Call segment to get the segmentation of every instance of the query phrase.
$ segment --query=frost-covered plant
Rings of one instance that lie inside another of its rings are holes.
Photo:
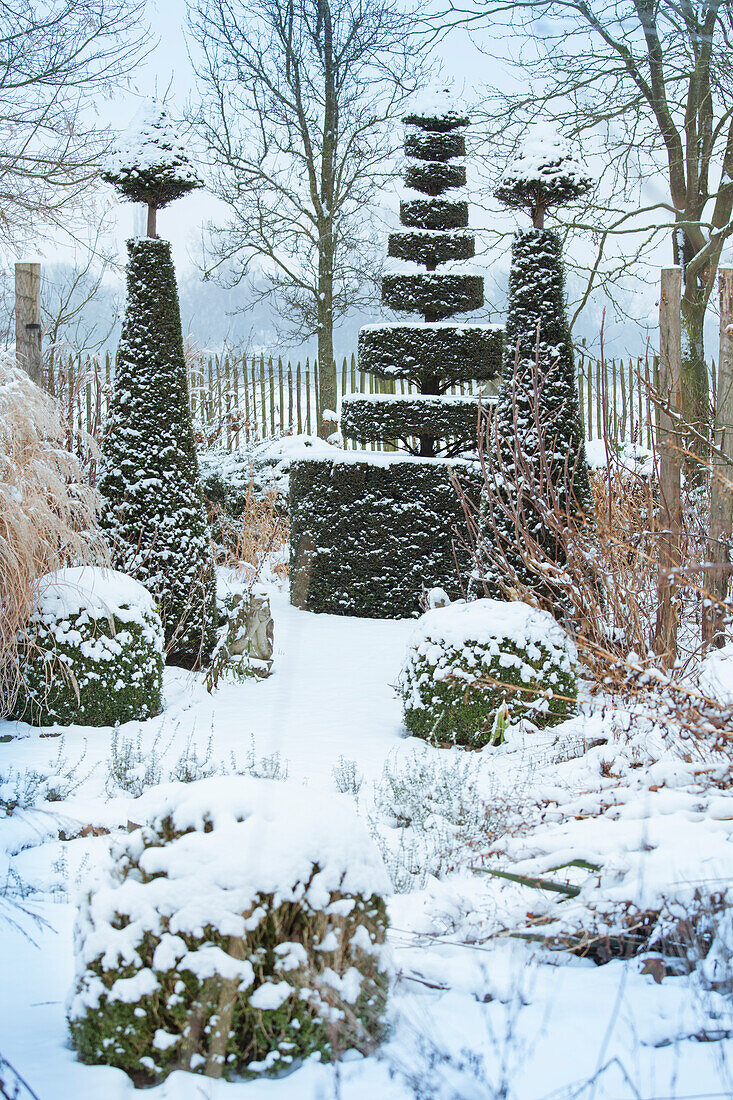
[[[156,736],[151,746],[147,747],[143,745],[142,733],[138,732],[134,738],[123,736],[116,728],[112,733],[105,780],[105,791],[110,798],[122,792],[137,798],[146,790],[161,783],[163,779],[161,762],[160,735]]]
[[[165,630],[167,661],[189,667],[206,661],[215,643],[216,612],[213,553],[203,504],[188,395],[188,378],[184,356],[177,288],[168,241],[139,239],[128,242],[127,305],[116,366],[114,391],[105,428],[99,487],[105,501],[102,520],[111,542],[115,567],[135,577],[147,586],[158,601]]]
[[[332,769],[332,773],[336,787],[339,793],[351,795],[357,801],[365,778],[357,769],[356,761],[348,759],[341,755]]]
[[[512,603],[483,599],[468,603],[460,603],[426,612],[417,623],[398,682],[398,691],[403,701],[405,722],[410,733],[435,743],[445,742],[474,748],[497,743],[508,721],[528,716],[536,726],[551,725],[573,714],[577,695],[577,655],[574,643],[549,613],[517,601]]]
[[[426,751],[406,755],[392,754],[384,764],[382,775],[374,787],[373,812],[370,816],[370,829],[381,850],[395,889],[399,893],[422,887],[428,875],[439,875],[453,868],[468,853],[486,845],[504,829],[505,810],[481,790],[482,759],[478,757],[450,752]]]
[[[0,616],[0,715],[11,710],[18,685],[21,662],[19,647],[36,599],[39,579],[51,571],[72,563],[104,561],[108,553],[97,525],[98,497],[85,481],[80,461],[65,448],[65,432],[59,409],[6,354],[0,357],[0,589],[3,607]]]
[[[159,615],[152,596],[138,582],[115,571],[84,566],[59,570],[39,582],[39,593],[26,632],[23,672],[15,708],[15,716],[36,725],[75,723],[100,726],[150,717],[160,711],[161,695],[163,634]]]
[[[326,1059],[350,1047],[367,1050],[381,1035],[388,983],[384,946],[387,921],[383,895],[390,887],[376,849],[345,799],[321,800],[314,815],[311,795],[301,788],[219,776],[193,785],[172,784],[148,793],[131,812],[147,825],[113,841],[107,864],[83,900],[75,930],[77,973],[67,1013],[73,1042],[83,1062],[120,1067],[140,1082],[154,1082],[176,1067],[216,1077],[278,1073],[314,1053]]]
[[[81,769],[87,753],[86,743],[78,760],[74,764],[68,761],[65,751],[65,741],[62,736],[55,759],[51,760],[44,772],[30,767],[19,771],[11,766],[6,772],[0,772],[0,811],[8,817],[17,809],[29,809],[43,802],[59,802],[67,799],[83,785],[93,769],[84,773]]]

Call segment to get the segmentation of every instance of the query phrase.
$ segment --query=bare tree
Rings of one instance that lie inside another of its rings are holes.
[[[683,267],[682,323],[683,339],[683,416],[692,426],[705,428],[692,447],[699,450],[709,427],[709,393],[702,328],[724,243],[733,233],[733,10],[730,0],[469,0],[455,0],[450,11],[437,21],[442,30],[455,24],[490,25],[492,41],[513,36],[520,40],[521,92],[496,96],[493,113],[495,130],[543,116],[557,122],[571,136],[602,138],[605,169],[592,216],[576,222],[593,232],[596,256],[590,265],[583,305],[600,277],[602,260],[612,241],[622,239],[626,248],[625,262],[615,267],[618,278],[628,270],[631,252],[638,258],[666,233],[671,240],[673,262]],[[642,202],[642,184],[650,185]]]
[[[389,173],[401,136],[390,123],[425,75],[414,33],[415,19],[390,0],[255,0],[194,0],[190,12],[190,32],[201,53],[193,56],[203,95],[193,114],[211,155],[210,189],[229,206],[230,222],[212,235],[209,270],[229,271],[236,283],[254,272],[265,295],[273,294],[293,336],[318,335],[320,436],[327,436],[334,430],[326,415],[337,403],[332,331],[337,317],[359,301],[374,228],[369,209]]]
[[[36,233],[42,224],[59,224],[97,175],[107,138],[91,108],[93,98],[102,92],[108,94],[139,60],[147,31],[141,25],[145,5],[144,0],[0,0],[0,237],[15,243],[32,227]]]

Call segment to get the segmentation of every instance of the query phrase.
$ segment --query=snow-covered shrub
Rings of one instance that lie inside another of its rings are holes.
[[[59,570],[42,579],[23,643],[25,654],[23,674],[15,708],[15,716],[36,725],[75,723],[100,726],[150,717],[160,711],[163,638],[160,616],[149,592],[140,583],[116,571],[89,567],[76,567]]]
[[[207,657],[213,647],[216,622],[213,557],[201,492],[189,400],[177,289],[169,242],[157,239],[137,239],[128,242],[127,304],[115,375],[115,386],[103,440],[100,489],[105,500],[103,522],[113,548],[113,565],[144,583],[159,602],[169,661],[191,667]]]
[[[406,726],[411,734],[436,742],[446,742],[469,747],[481,747],[501,740],[497,727],[524,716],[540,727],[556,723],[574,712],[577,695],[577,656],[574,643],[550,614],[523,603],[483,599],[468,603],[459,603],[426,612],[416,625],[397,687],[403,701]]]
[[[12,707],[20,676],[20,642],[35,600],[39,578],[70,563],[104,562],[107,552],[97,526],[98,496],[84,481],[83,469],[77,457],[65,448],[65,430],[58,406],[6,355],[0,356],[0,512],[2,516],[0,544],[0,591],[3,597],[0,618],[0,713],[7,713]]]
[[[171,784],[145,794],[129,813],[146,825],[112,842],[109,859],[83,900],[75,928],[77,975],[67,1011],[73,1042],[84,1062],[117,1066],[142,1081],[159,1080],[175,1066],[215,1076],[278,1072],[317,1052],[325,1059],[348,1047],[367,1048],[380,1036],[389,980],[384,945],[387,921],[383,896],[390,886],[376,849],[346,798],[317,799],[300,787],[244,778],[215,778],[191,785]]]

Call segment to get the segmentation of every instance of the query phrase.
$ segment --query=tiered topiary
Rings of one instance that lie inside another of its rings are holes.
[[[549,613],[523,603],[482,599],[427,611],[416,626],[398,683],[408,733],[436,743],[478,748],[501,742],[501,725],[526,717],[539,727],[556,724],[574,713],[577,694],[577,652],[571,639]]]
[[[385,945],[387,918],[384,897],[391,889],[382,861],[363,823],[343,797],[313,799],[302,787],[247,777],[218,778],[160,786],[141,797],[129,814],[144,825],[117,839],[81,905],[75,928],[76,978],[67,1010],[72,1040],[83,1062],[121,1068],[140,1084],[156,1083],[176,1068],[220,1078],[280,1074],[313,1055],[327,1061],[348,1049],[370,1050],[383,1033],[389,974]]]
[[[161,706],[163,632],[160,617],[150,593],[134,579],[111,570],[87,566],[62,569],[41,579],[35,608],[24,633],[22,651],[25,659],[14,716],[35,725],[70,724],[109,726],[129,721],[146,719],[157,714]]]
[[[403,323],[366,326],[359,334],[359,369],[386,380],[404,379],[418,388],[420,396],[369,395],[345,397],[342,403],[341,433],[367,443],[377,440],[400,440],[407,450],[424,457],[459,453],[476,442],[477,398],[444,396],[449,388],[458,383],[496,378],[501,366],[502,331],[498,326],[440,323],[454,314],[475,310],[483,305],[483,277],[460,269],[475,253],[475,238],[468,230],[468,206],[463,189],[466,183],[464,130],[469,118],[445,97],[430,98],[405,118],[406,192],[399,209],[403,230],[389,235],[388,254],[406,269],[385,275],[382,284],[382,301],[394,310],[423,313],[425,324]]]
[[[404,119],[407,193],[400,207],[402,230],[389,236],[389,255],[403,267],[383,278],[382,299],[391,309],[423,314],[424,321],[366,326],[359,334],[359,368],[387,380],[403,379],[419,387],[419,394],[350,395],[342,400],[342,435],[364,442],[399,440],[411,455],[350,453],[331,461],[296,462],[291,475],[291,600],[297,605],[313,611],[380,617],[417,615],[421,588],[442,585],[454,596],[460,593],[453,549],[454,529],[462,523],[463,513],[449,479],[450,463],[476,443],[478,398],[446,396],[446,391],[455,383],[496,378],[500,370],[502,330],[496,326],[444,323],[453,314],[478,309],[483,303],[483,277],[461,270],[462,262],[474,256],[475,238],[468,231],[468,205],[461,190],[466,183],[464,129],[469,119],[446,98],[430,97]],[[462,462],[463,480],[470,495],[478,489],[478,475]]]
[[[193,667],[206,660],[215,642],[216,614],[213,558],[201,491],[189,399],[176,280],[168,242],[150,237],[128,241],[127,305],[115,371],[114,392],[104,436],[100,488],[106,504],[102,519],[111,541],[115,567],[140,579],[153,593],[160,604],[169,662]],[[181,149],[171,148],[170,128],[164,119],[157,128],[146,119],[137,145],[132,137],[107,175],[124,197],[149,204],[148,226],[154,233],[155,211],[198,184]]]
[[[485,537],[489,547],[498,547],[499,553],[489,554],[483,577],[484,591],[490,596],[503,594],[517,582],[506,570],[507,561],[514,563],[518,580],[540,591],[544,587],[535,574],[528,573],[516,549],[521,533],[516,525],[525,525],[548,559],[563,564],[563,551],[554,535],[548,534],[539,499],[552,506],[574,523],[592,523],[593,509],[577,390],[572,339],[567,320],[561,242],[557,233],[543,227],[547,208],[575,200],[589,189],[592,183],[564,140],[551,130],[537,128],[528,138],[495,191],[497,198],[510,207],[526,210],[532,216],[533,228],[517,232],[513,244],[502,380],[495,416],[493,472],[503,487],[503,504],[496,499],[490,515],[484,517]]]

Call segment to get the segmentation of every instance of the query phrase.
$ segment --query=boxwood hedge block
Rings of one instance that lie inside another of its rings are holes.
[[[448,453],[456,454],[469,449],[475,452],[478,429],[479,398],[472,396],[440,396],[418,395],[406,397],[391,395],[347,395],[342,399],[341,418],[341,431],[344,436],[363,442],[379,440],[400,440],[407,450],[414,453],[413,439],[428,434],[434,438],[449,441]]]
[[[387,922],[384,895],[391,889],[380,856],[351,806],[340,797],[319,797],[317,814],[310,793],[295,785],[243,777],[218,777],[191,784],[170,783],[144,794],[130,810],[132,820],[146,824],[118,837],[81,905],[75,928],[76,978],[67,1009],[72,1041],[84,1063],[122,1068],[139,1084],[153,1084],[177,1068],[217,1077],[281,1074],[309,1056],[332,1059],[336,1034],[340,1049],[367,1049],[381,1036],[390,975],[384,950]]]
[[[431,230],[449,231],[455,229],[468,227],[468,204],[464,201],[453,201],[439,198],[405,200],[400,203],[400,219],[403,226]]]
[[[501,370],[503,339],[503,327],[492,325],[475,325],[394,323],[389,324],[365,326],[359,331],[358,350],[360,368],[381,378],[405,378],[421,386],[426,378],[437,379],[440,393],[456,383],[478,380],[491,380],[499,377]]]
[[[431,196],[438,196],[450,188],[463,187],[467,183],[466,167],[462,164],[439,162],[423,162],[411,159],[405,166],[403,177],[406,186],[422,192]]]
[[[315,612],[382,618],[408,617],[418,615],[421,589],[441,585],[453,598],[461,594],[453,552],[454,529],[464,524],[459,499],[448,477],[453,466],[472,499],[479,499],[481,477],[476,465],[457,460],[419,459],[388,453],[371,456],[352,451],[332,460],[298,461],[292,464],[290,484],[290,599],[295,606]]]
[[[522,603],[483,599],[428,611],[417,623],[397,688],[403,701],[405,722],[409,733],[435,743],[449,743],[477,749],[500,741],[497,716],[513,722],[524,716],[540,727],[556,724],[575,712],[577,696],[577,653],[573,642],[550,614]]]
[[[445,162],[457,157],[464,157],[466,152],[465,139],[463,133],[449,132],[427,131],[419,129],[411,129],[405,134],[404,148],[405,154],[425,161]]]
[[[471,235],[460,233],[439,233],[428,230],[412,230],[390,234],[388,240],[388,256],[433,267],[440,263],[451,260],[472,258],[475,254],[475,238]]]
[[[70,724],[105,726],[152,717],[160,711],[164,637],[160,616],[150,593],[134,579],[112,570],[83,567],[62,569],[41,579],[38,599],[23,642],[25,664],[14,716],[35,725]]]
[[[445,275],[427,272],[426,273],[385,275],[382,280],[382,301],[393,310],[423,313],[429,321],[437,321],[458,313],[468,312],[482,307],[484,302],[483,279],[480,275]]]

